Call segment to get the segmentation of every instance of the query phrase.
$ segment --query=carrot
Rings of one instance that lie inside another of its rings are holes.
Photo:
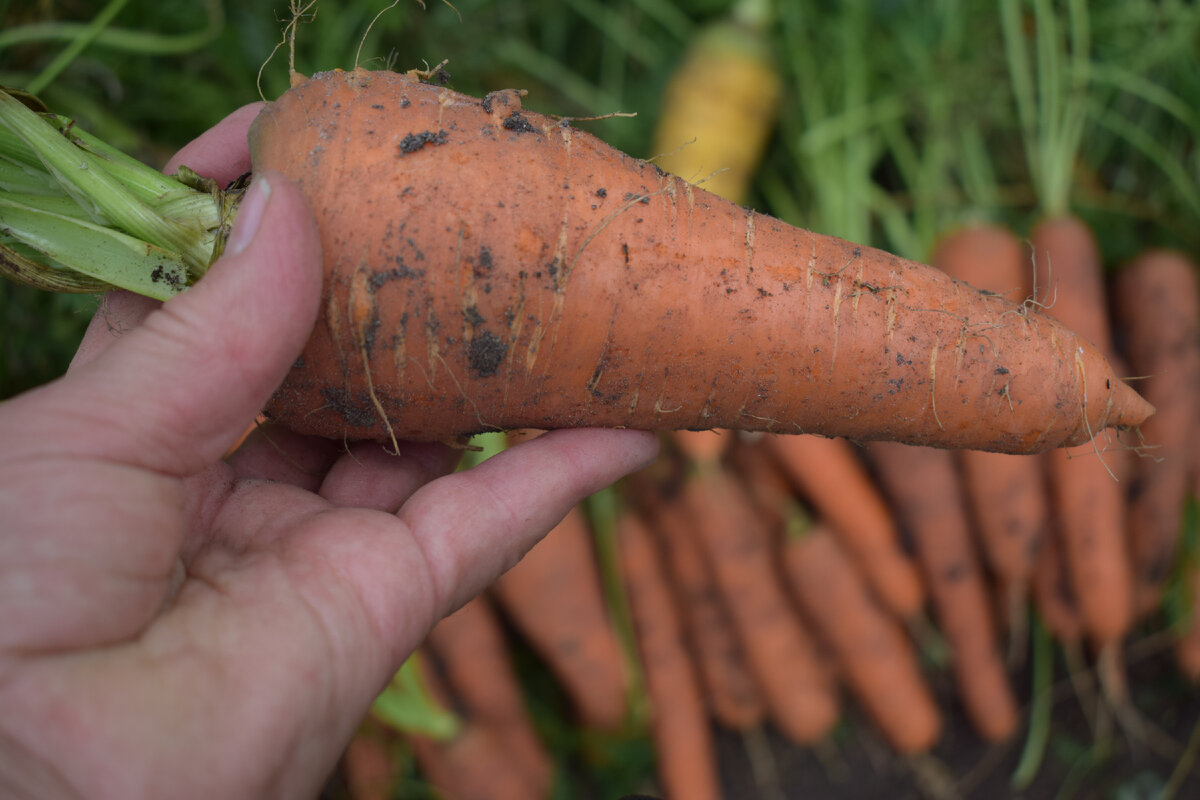
[[[340,439],[439,440],[490,429],[611,426],[653,429],[747,428],[1020,452],[1081,443],[1109,425],[1138,425],[1153,409],[1115,376],[1100,354],[1051,319],[957,283],[935,269],[751,212],[628,157],[568,124],[526,111],[514,89],[474,99],[402,74],[360,69],[314,74],[265,106],[249,132],[254,170],[282,172],[300,185],[317,218],[326,273],[324,303],[312,336],[266,413],[297,431]],[[130,286],[167,298],[204,273],[229,219],[225,198],[211,186],[190,187],[179,181],[159,193],[104,180],[104,158],[84,153],[50,123],[7,94],[0,94],[1,133],[46,161],[47,182],[64,183],[96,204],[97,211],[157,250],[131,250]],[[3,207],[0,222],[12,237],[38,243],[39,212]],[[173,217],[177,193],[206,207],[205,220]],[[44,256],[40,268],[62,277],[76,265]],[[87,229],[82,237],[112,237],[106,229]],[[25,254],[19,274],[29,273],[35,257]]]
[[[1194,682],[1200,681],[1200,568],[1195,564],[1187,564],[1183,571],[1183,579],[1186,583],[1186,588],[1191,597],[1191,616],[1185,629],[1181,632],[1175,649],[1176,661],[1181,671],[1186,678]]]
[[[862,568],[875,594],[893,613],[902,618],[910,618],[921,610],[925,598],[918,568],[902,549],[897,528],[884,499],[847,442],[814,436],[768,437],[766,443],[797,487],[822,519],[826,520]]]
[[[754,0],[737,3],[730,17],[710,24],[698,35],[668,83],[662,100],[661,117],[655,132],[653,149],[656,165],[719,196],[738,203],[745,202],[752,176],[760,163],[778,112],[781,95],[781,82],[764,36],[763,4]]]
[[[1061,642],[1076,642],[1083,636],[1083,625],[1065,567],[1058,538],[1053,531],[1044,541],[1034,568],[1031,587],[1034,601],[1040,617],[1053,638]]]
[[[1019,722],[1017,706],[998,648],[991,606],[978,553],[975,546],[952,454],[944,451],[876,441],[868,446],[870,458],[899,518],[912,535],[925,575],[937,620],[950,648],[955,679],[966,713],[981,736],[994,742],[1013,735]]]
[[[1133,617],[1132,577],[1126,530],[1126,507],[1123,488],[1114,477],[1124,453],[1117,442],[1099,439],[1092,445],[1047,453],[1054,521],[1059,530],[1063,558],[1087,635],[1100,646],[1120,639],[1129,631]],[[1099,253],[1089,228],[1074,216],[1057,216],[1039,224],[1032,232],[1039,301],[1054,315],[1105,353],[1113,353]]]
[[[1196,410],[1200,389],[1200,288],[1197,281],[1197,266],[1182,253],[1153,249],[1142,254],[1118,274],[1113,297],[1118,324],[1124,333],[1128,363],[1134,374],[1145,377],[1138,386],[1159,411],[1139,429],[1148,449],[1144,458],[1137,459],[1128,493],[1129,532],[1131,538],[1137,610],[1144,615],[1159,606],[1164,582],[1173,565],[1180,537],[1184,504],[1190,490],[1190,475],[1197,458],[1191,447],[1199,421]]]
[[[769,717],[782,732],[798,744],[810,744],[829,732],[839,717],[840,705],[834,681],[809,630],[792,609],[775,566],[771,539],[744,490],[727,472],[715,467],[701,468],[684,486],[684,501],[692,513],[696,532],[746,655],[748,665],[765,700]]]
[[[422,774],[440,795],[448,800],[526,800],[546,796],[548,788],[533,779],[527,769],[514,758],[514,752],[503,730],[476,719],[466,718],[451,738],[437,739],[415,733],[405,733],[404,737],[411,747]],[[443,707],[451,704],[451,692],[432,668],[429,659],[423,658],[418,661],[424,685]]]
[[[608,615],[590,529],[582,509],[576,506],[550,533],[492,585],[492,593],[515,626],[543,658],[568,695],[583,725],[600,730],[617,730],[623,723],[628,710],[629,677],[621,647]]]
[[[255,168],[280,170],[299,182],[321,225],[328,289],[323,319],[268,413],[297,430],[334,437],[436,439],[493,428],[603,425],[642,428],[761,428],[1023,451],[1081,442],[1108,424],[1136,424],[1149,409],[1099,363],[1081,372],[1053,340],[1074,341],[1072,335],[1037,315],[1014,314],[1011,304],[956,284],[934,270],[830,237],[804,232],[734,205],[610,149],[566,123],[524,111],[517,91],[496,92],[481,101],[401,75],[361,70],[315,75],[266,107],[250,132]],[[334,187],[380,185],[403,198],[386,214]],[[996,369],[1008,370],[1008,392],[994,383]]]
[[[399,763],[393,754],[392,743],[395,737],[380,725],[368,719],[350,742],[342,760],[342,770],[351,800],[390,800],[399,777]]]
[[[460,702],[470,723],[494,733],[501,749],[525,778],[531,792],[530,797],[548,796],[553,778],[553,763],[530,718],[499,619],[485,596],[481,594],[435,625],[425,640],[444,668],[448,689]]]
[[[684,642],[682,626],[651,536],[644,522],[627,512],[619,518],[617,528],[619,557],[640,654],[650,708],[652,737],[655,746],[660,787],[667,800],[717,800],[722,794],[716,768],[716,750],[697,679]]]
[[[1027,584],[1032,574],[1034,561],[1048,524],[1048,512],[1040,462],[1034,459],[964,450],[960,456],[966,488],[972,503],[973,516],[992,568],[997,575],[1019,586]],[[942,240],[931,262],[952,276],[985,290],[1002,294],[1019,303],[1032,296],[1032,265],[1014,234],[1000,226],[977,226],[960,231]]]
[[[683,622],[703,687],[705,701],[714,718],[727,729],[745,731],[758,726],[765,717],[765,707],[761,693],[749,670],[744,649],[735,633],[734,625],[695,535],[695,521],[679,497],[679,486],[658,486],[641,492],[652,535],[661,543],[668,581],[678,602]]]
[[[459,734],[449,741],[441,742],[412,734],[407,737],[423,775],[439,795],[447,800],[528,800],[545,794],[535,794],[524,774],[513,768],[500,731],[477,723],[467,723]]]
[[[819,524],[797,535],[788,536],[783,547],[783,565],[793,597],[835,655],[839,673],[895,749],[904,755],[927,751],[936,743],[941,731],[941,714],[920,669],[916,654],[900,623],[883,610],[869,590],[860,569],[827,527]]]
[[[1025,629],[1026,600],[1036,558],[1049,526],[1049,512],[1042,460],[1034,458],[967,450],[958,455],[973,521],[989,563],[1004,591],[1002,599],[1014,641]],[[1032,298],[1032,263],[1014,233],[998,225],[975,225],[954,232],[940,242],[932,258],[933,265],[982,290],[998,293],[1018,303]]]

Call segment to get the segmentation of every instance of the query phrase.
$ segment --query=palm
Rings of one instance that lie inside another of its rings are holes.
[[[267,427],[257,432],[229,459],[220,458],[288,369],[313,324],[319,286],[314,233],[296,190],[272,184],[273,207],[253,245],[195,288],[161,309],[129,295],[114,295],[94,323],[67,378],[8,402],[0,412],[0,619],[0,795],[76,793],[92,796],[301,796],[316,790],[378,691],[435,621],[473,595],[514,562],[580,498],[651,457],[652,437],[628,431],[562,431],[525,443],[470,471],[449,474],[459,454],[446,446],[402,443],[399,456],[376,445],[317,441]],[[227,177],[204,153],[220,154],[226,174],[244,168],[227,143],[244,141],[245,113],[190,149],[189,164],[222,179]]]

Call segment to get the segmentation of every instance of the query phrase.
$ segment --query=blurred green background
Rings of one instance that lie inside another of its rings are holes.
[[[749,203],[788,221],[923,260],[941,232],[975,217],[1002,221],[1023,235],[1039,215],[1065,205],[1092,224],[1111,270],[1148,246],[1169,245],[1200,253],[1200,4],[1178,0],[1002,0],[996,4],[941,0],[776,0],[766,32],[784,87],[780,116]],[[438,0],[403,0],[370,23],[388,4],[383,0],[323,0],[303,19],[296,36],[295,68],[305,73],[360,64],[408,69],[447,61],[451,87],[473,95],[508,87],[526,88],[528,108],[575,118],[631,111],[635,116],[576,123],[629,153],[648,158],[664,85],[699,30],[727,15],[735,0],[456,0],[453,7]],[[282,93],[288,80],[286,48],[274,53],[291,13],[285,0],[0,0],[0,84],[36,90],[51,108],[154,166],[238,106]],[[0,400],[52,379],[64,370],[97,302],[89,296],[53,296],[0,281]],[[612,797],[651,771],[645,742],[587,742],[554,712],[561,701],[551,683],[531,680],[531,704],[561,757],[586,751],[593,760],[581,767],[591,789],[567,788],[561,796]],[[1058,737],[1052,745],[1061,764],[1054,787],[1068,786],[1076,764],[1094,768],[1087,741]],[[1156,796],[1170,769],[1126,775],[1100,796]],[[1170,674],[1152,670],[1143,683],[1168,710],[1185,689]],[[959,764],[982,763],[987,754],[964,741],[951,747]],[[517,653],[527,675],[539,670],[529,652]],[[1029,85],[1020,89],[1020,63],[1028,70]],[[854,737],[843,727],[842,745]]]

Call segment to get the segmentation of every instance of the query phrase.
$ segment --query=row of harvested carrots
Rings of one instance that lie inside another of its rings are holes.
[[[899,754],[923,753],[938,743],[943,723],[920,658],[930,615],[946,645],[962,708],[982,737],[995,742],[1017,735],[1022,721],[1004,653],[1026,640],[1031,612],[1065,645],[1091,647],[1109,703],[1128,703],[1120,666],[1122,642],[1138,622],[1157,613],[1166,579],[1180,569],[1200,595],[1200,568],[1179,557],[1183,510],[1197,487],[1196,441],[1200,431],[1200,296],[1195,265],[1175,252],[1149,252],[1117,274],[1110,317],[1103,276],[1086,227],[1068,219],[1031,235],[1047,263],[1038,264],[1038,294],[1021,279],[1035,274],[1018,239],[997,228],[979,228],[947,238],[934,261],[953,273],[963,264],[1006,266],[1008,273],[962,275],[985,286],[1027,294],[1121,359],[1159,412],[1138,434],[1039,456],[1005,456],[799,436],[738,437],[723,432],[678,433],[660,462],[626,482],[616,533],[623,596],[606,598],[587,516],[578,508],[490,591],[435,627],[422,653],[432,692],[466,721],[458,735],[446,741],[407,736],[423,774],[449,798],[546,797],[555,768],[528,715],[506,641],[504,618],[529,642],[561,684],[580,726],[602,731],[628,730],[632,701],[647,699],[661,793],[696,800],[720,796],[711,722],[742,732],[768,723],[801,746],[827,735],[841,715],[843,689],[870,717]],[[1178,663],[1189,677],[1200,680],[1200,620],[1177,643]],[[614,605],[630,614],[638,658],[630,660],[611,618]],[[361,784],[363,762],[379,752],[362,737],[349,754],[350,775]]]

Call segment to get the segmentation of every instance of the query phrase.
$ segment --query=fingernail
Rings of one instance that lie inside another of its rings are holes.
[[[238,208],[236,219],[225,249],[226,254],[235,255],[244,250],[254,238],[261,222],[262,216],[271,192],[270,186],[265,176],[257,176],[243,196]]]

